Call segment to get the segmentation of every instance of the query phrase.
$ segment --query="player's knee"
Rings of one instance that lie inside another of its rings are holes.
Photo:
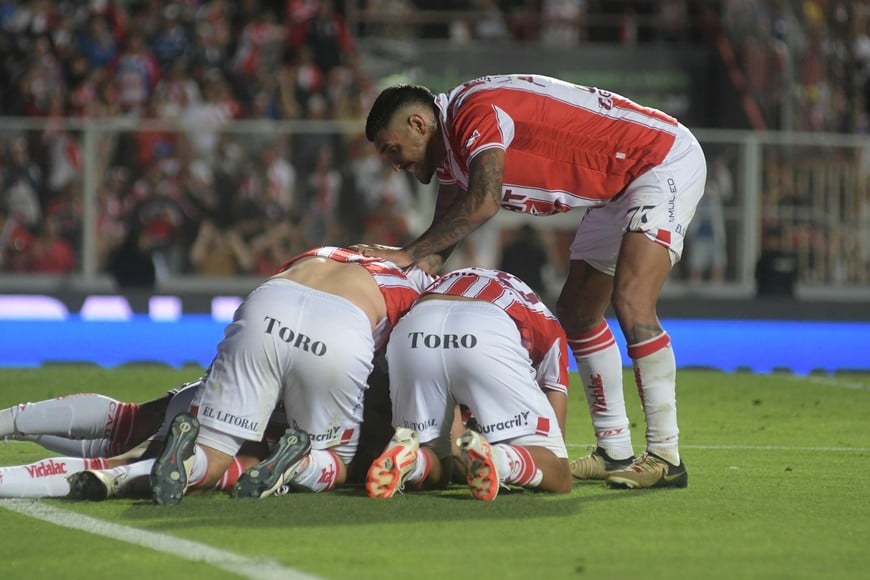
[[[656,319],[656,296],[648,296],[639,288],[623,287],[615,288],[611,300],[611,304],[615,314],[624,327],[629,326],[636,321],[647,321]]]
[[[572,489],[573,482],[567,460],[559,460],[553,464],[547,466],[544,471],[544,476],[540,485],[540,489],[549,493],[558,494],[568,494]]]
[[[599,323],[603,315],[592,309],[584,307],[583,301],[578,299],[578,296],[567,296],[563,294],[558,299],[556,305],[556,316],[568,334],[587,332],[593,329],[597,323]]]

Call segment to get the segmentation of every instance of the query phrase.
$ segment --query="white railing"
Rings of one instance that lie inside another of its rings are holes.
[[[870,293],[870,137],[862,135],[759,132],[699,129],[694,131],[706,150],[709,163],[720,159],[731,175],[732,191],[721,207],[726,236],[727,262],[722,281],[691,284],[685,263],[676,269],[665,290],[672,295],[685,293],[721,296],[750,296],[754,288],[754,267],[761,248],[762,224],[775,222],[781,226],[782,237],[798,254],[801,266],[800,287],[804,297],[850,296],[866,299]],[[112,281],[101,269],[97,251],[98,191],[106,177],[109,160],[118,160],[117,152],[105,149],[117,136],[158,131],[173,133],[182,138],[196,132],[213,131],[244,144],[249,158],[255,158],[259,143],[282,138],[302,139],[307,135],[334,135],[339,160],[347,157],[346,146],[362,134],[362,121],[234,121],[210,127],[186,127],[182,124],[132,119],[41,119],[0,117],[0,141],[8,146],[16,136],[27,137],[33,159],[47,160],[45,135],[68,134],[81,150],[81,169],[76,176],[83,206],[79,267],[75,274],[61,278],[0,271],[0,291],[70,288],[96,289],[112,287]],[[498,234],[488,238],[500,245],[501,232],[526,222],[536,226],[559,249],[567,243],[579,216],[574,214],[537,219],[501,211],[494,224]],[[231,289],[251,286],[251,281],[244,278],[219,279],[194,277],[182,272],[159,281],[159,287],[184,290]],[[417,191],[416,223],[426,226],[434,198],[430,187]],[[556,284],[565,264],[554,263],[550,277]],[[325,240],[321,243],[347,243],[354,240]],[[489,256],[498,255],[499,248],[490,248]],[[296,166],[297,173],[304,174],[308,168]],[[692,252],[692,241],[687,242],[687,254]],[[127,167],[134,172],[142,168]],[[8,162],[0,171],[8,170]]]

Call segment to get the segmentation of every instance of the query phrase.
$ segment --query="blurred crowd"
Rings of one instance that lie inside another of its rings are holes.
[[[784,130],[870,133],[870,0],[721,0],[721,17],[743,69],[750,94],[759,105],[770,128]]]
[[[232,120],[362,121],[377,91],[373,81],[362,72],[354,40],[331,0],[290,0],[286,2],[205,0],[124,2],[120,0],[64,1],[33,0],[0,3],[1,84],[14,89],[0,93],[3,115],[44,118],[129,119],[156,123],[155,128],[104,132],[98,144],[98,266],[124,284],[151,284],[162,276],[190,273],[208,275],[269,274],[293,252],[329,241],[336,244],[371,240],[400,243],[406,239],[417,193],[407,177],[383,165],[360,132],[321,131],[305,134],[228,133],[222,129]],[[0,146],[3,203],[0,212],[0,266],[4,270],[64,274],[75,270],[81,242],[81,136],[59,121],[46,130],[5,134]]]
[[[631,43],[697,41],[702,30],[691,23],[705,7],[714,7],[731,34],[756,97],[772,117],[780,114],[784,100],[776,77],[793,61],[797,95],[796,129],[846,131],[847,101],[870,88],[869,0],[480,0],[436,2],[428,0],[174,0],[0,0],[0,87],[0,110],[4,117],[38,118],[49,122],[38,130],[0,129],[0,271],[65,274],[81,269],[83,144],[81,130],[62,119],[129,120],[135,129],[104,130],[96,145],[96,268],[126,286],[150,286],[162,277],[189,274],[219,276],[268,275],[290,255],[314,245],[371,242],[401,244],[418,233],[421,191],[409,176],[382,164],[362,133],[362,123],[379,87],[364,71],[357,44],[362,37],[412,34],[412,38],[528,42],[573,46],[588,41]],[[358,130],[311,124],[293,132],[228,131],[228,123],[242,120],[351,122]],[[781,44],[786,39],[791,51],[786,62]],[[866,130],[866,104],[859,123]],[[418,18],[440,12],[444,19]],[[509,235],[495,241],[501,250]]]

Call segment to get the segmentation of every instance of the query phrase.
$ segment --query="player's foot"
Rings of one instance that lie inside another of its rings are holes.
[[[465,460],[468,485],[474,498],[483,501],[491,501],[495,499],[498,493],[500,484],[498,474],[492,456],[492,447],[478,432],[467,430],[457,439],[456,444]]]
[[[627,468],[634,460],[634,456],[621,460],[614,460],[600,447],[595,448],[590,447],[591,453],[570,463],[570,467],[573,478],[580,480],[605,480],[610,473]]]
[[[369,496],[373,498],[389,498],[403,490],[406,479],[412,472],[415,466],[419,447],[419,437],[416,431],[402,427],[398,427],[385,450],[372,464],[367,474],[366,489]]]
[[[163,450],[153,465],[151,473],[151,485],[152,501],[159,505],[175,505],[180,503],[189,483],[190,472],[193,462],[195,444],[199,430],[199,421],[189,413],[182,413],[173,418]]]
[[[118,486],[120,478],[117,474],[104,470],[88,470],[74,473],[66,478],[70,486],[70,491],[67,497],[71,499],[95,501],[101,501],[118,495]]]
[[[610,487],[625,488],[661,488],[670,487],[685,488],[688,484],[688,475],[684,464],[681,460],[679,465],[675,465],[652,453],[646,452],[625,469],[613,472],[609,474],[606,481]]]
[[[247,470],[241,475],[231,491],[231,497],[238,498],[263,498],[273,494],[291,480],[311,451],[310,437],[304,431],[289,427],[278,441],[274,451],[264,460]]]

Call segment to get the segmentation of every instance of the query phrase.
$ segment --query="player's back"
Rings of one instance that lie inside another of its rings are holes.
[[[592,87],[586,87],[539,75],[499,75],[480,78],[456,87],[440,103],[445,115],[449,141],[454,151],[460,151],[459,158],[471,158],[479,151],[494,146],[504,146],[506,154],[504,185],[554,193],[569,192],[586,200],[559,199],[570,206],[590,205],[589,201],[606,200],[617,194],[627,183],[664,159],[673,144],[678,124],[676,120],[660,111],[642,106],[622,96]],[[460,161],[458,174],[468,169]]]

